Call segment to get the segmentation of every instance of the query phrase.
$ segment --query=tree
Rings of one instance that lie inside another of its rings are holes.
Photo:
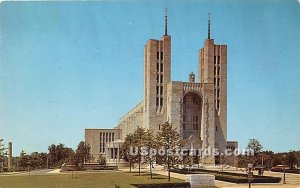
[[[249,149],[253,151],[254,155],[255,156],[259,155],[257,154],[261,152],[263,148],[259,141],[256,139],[250,139],[248,145],[247,144],[247,149]]]
[[[168,121],[161,125],[161,130],[158,132],[157,137],[158,142],[160,147],[164,150],[163,157],[163,163],[167,166],[168,172],[168,179],[170,182],[170,168],[179,162],[181,158],[179,154],[181,144],[180,143],[180,136],[176,129],[172,129],[172,123],[171,125]]]
[[[49,162],[51,167],[60,167],[63,163],[67,163],[70,159],[74,153],[73,149],[71,148],[65,147],[65,145],[61,143],[57,145],[53,144],[48,147]]]
[[[29,168],[30,160],[29,154],[28,156],[24,151],[23,149],[20,154],[19,160],[18,162],[18,166],[24,169],[25,168]]]
[[[270,151],[266,150],[268,151],[262,151],[261,154],[262,160],[261,158],[263,166],[267,169],[270,169],[272,166],[274,162],[275,158],[274,152]]]
[[[5,150],[3,142],[4,140],[0,138],[0,155],[3,155],[4,154],[4,150]]]
[[[87,162],[90,162],[91,156],[90,150],[90,146],[83,141],[81,141],[78,145],[76,151],[76,159],[78,165],[80,163],[83,164]]]
[[[18,166],[23,169],[26,168],[42,169],[47,167],[47,159],[48,155],[45,153],[32,152],[31,154],[26,154],[23,149],[18,158]]]
[[[289,151],[287,155],[286,154],[286,159],[287,163],[291,169],[294,169],[295,165],[298,163],[297,159],[297,155],[295,151]]]
[[[262,150],[263,148],[259,141],[256,139],[249,139],[249,141],[246,149],[249,151],[244,154],[240,154],[238,157],[238,166],[241,167],[247,167],[248,164],[251,163],[255,166],[259,164],[261,164],[262,158],[263,156],[265,159],[266,155],[262,156],[263,155]]]
[[[144,145],[145,138],[146,132],[144,128],[139,127],[134,131],[133,136],[133,147],[134,145],[138,152],[137,157],[138,157],[139,171],[139,175],[140,177],[141,169],[141,163],[142,159],[141,150]]]
[[[134,163],[137,162],[138,158],[137,155],[131,155],[130,150],[134,148],[134,136],[133,134],[129,134],[127,135],[126,136],[124,142],[121,147],[120,149],[122,158],[127,162],[129,162],[130,167],[130,171],[131,173],[131,168]]]
[[[147,154],[145,155],[145,159],[148,163],[149,164],[149,168],[151,177],[152,180],[152,167],[154,162],[156,158],[156,153],[153,152],[157,150],[157,145],[158,145],[153,133],[153,130],[147,130],[145,135],[145,139],[144,144],[146,151],[147,149]]]
[[[0,172],[3,172],[4,165],[4,161],[5,159],[4,154],[5,150],[3,142],[4,140],[0,138],[0,156],[1,170]]]
[[[259,155],[262,151],[263,148],[259,141],[256,139],[250,139],[248,145],[247,144],[247,149],[251,151],[248,151],[253,154],[253,156],[249,156],[251,159],[251,163],[255,166],[259,164],[261,164],[261,160],[262,156]]]

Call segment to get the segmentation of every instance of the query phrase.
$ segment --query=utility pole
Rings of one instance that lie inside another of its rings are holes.
[[[49,156],[47,154],[47,169],[49,169]]]

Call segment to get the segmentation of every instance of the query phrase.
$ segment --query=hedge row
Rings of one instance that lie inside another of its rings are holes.
[[[190,188],[190,183],[186,182],[181,182],[183,183],[161,183],[145,184],[131,184],[134,186],[138,188]]]
[[[288,173],[300,174],[300,169],[286,169],[285,172]],[[283,168],[282,170],[277,169],[279,170],[270,170],[273,172],[283,172]]]
[[[247,177],[235,176],[229,175],[213,174],[215,175],[215,179],[217,180],[229,182],[236,183],[248,183],[248,181]],[[278,177],[258,176],[254,176],[254,179],[250,182],[255,183],[278,183],[282,180],[280,179],[282,178]]]
[[[64,165],[61,167],[61,171],[75,171],[92,170],[116,170],[117,168],[117,166],[109,166],[93,165],[89,165],[85,164],[81,166],[73,165]]]

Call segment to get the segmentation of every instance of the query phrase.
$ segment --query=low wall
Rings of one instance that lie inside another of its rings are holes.
[[[192,188],[197,188],[203,186],[214,186],[215,184],[215,177],[214,175],[206,174],[192,174],[190,175],[186,175],[186,182],[189,182],[191,187]]]

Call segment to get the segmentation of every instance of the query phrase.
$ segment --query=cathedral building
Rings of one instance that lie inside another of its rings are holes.
[[[150,39],[144,47],[144,100],[136,106],[121,118],[119,124],[113,129],[85,129],[85,140],[91,147],[92,154],[94,158],[98,155],[104,155],[109,159],[119,160],[119,154],[118,150],[126,135],[133,132],[138,126],[146,129],[150,129],[157,133],[160,129],[160,125],[168,120],[181,136],[186,148],[201,149],[217,149],[221,152],[228,148],[227,143],[227,45],[217,45],[210,35],[210,17],[208,20],[208,36],[198,54],[199,59],[198,64],[198,73],[191,72],[188,76],[188,82],[171,80],[171,37],[168,33],[167,21],[167,15],[165,15],[165,31],[163,36],[158,40]],[[215,164],[215,156],[209,156],[202,159],[203,164]],[[237,142],[230,142],[230,148],[237,148]]]

